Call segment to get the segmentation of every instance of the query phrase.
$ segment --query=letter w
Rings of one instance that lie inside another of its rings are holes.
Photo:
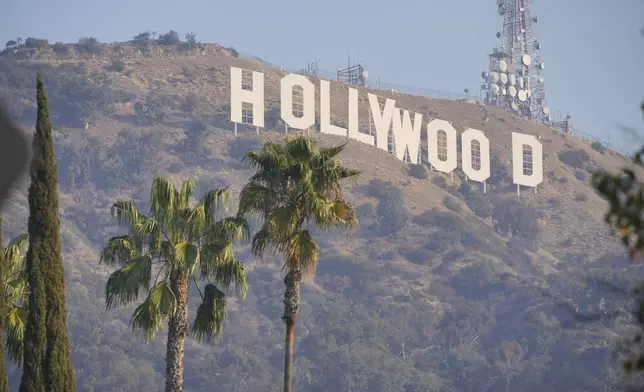
[[[401,115],[401,111],[399,108],[395,108],[395,113],[392,117],[392,128],[395,146],[395,152],[397,159],[404,160],[406,151],[408,153],[411,163],[418,163],[420,141],[421,139],[422,114],[414,113],[414,120],[412,125],[409,110],[403,110]]]

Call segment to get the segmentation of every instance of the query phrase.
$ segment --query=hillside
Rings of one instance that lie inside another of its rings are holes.
[[[485,193],[458,170],[451,176],[401,162],[387,152],[352,141],[341,159],[345,165],[363,171],[357,181],[346,183],[347,198],[358,206],[360,228],[350,236],[317,232],[323,249],[319,266],[304,288],[296,340],[295,381],[297,391],[407,392],[444,391],[619,391],[619,371],[611,357],[611,344],[629,328],[626,319],[577,324],[565,303],[590,313],[625,305],[619,296],[583,280],[586,276],[630,283],[638,276],[623,256],[619,241],[608,232],[602,220],[606,205],[588,185],[591,172],[600,167],[615,169],[627,162],[622,156],[570,135],[553,130],[493,108],[374,90],[374,94],[395,99],[399,107],[452,122],[459,132],[468,127],[484,130],[490,140],[493,172]],[[0,97],[9,98],[11,112],[29,126],[35,122],[35,74],[42,72],[49,97],[56,134],[64,256],[68,283],[72,354],[80,391],[158,391],[163,384],[163,335],[150,345],[143,345],[127,326],[131,310],[104,312],[103,287],[110,270],[98,265],[98,251],[117,230],[108,215],[112,201],[129,197],[146,206],[152,176],[159,173],[179,180],[194,176],[201,189],[229,185],[234,199],[252,172],[239,161],[243,153],[267,140],[284,138],[284,126],[279,117],[279,80],[285,72],[232,56],[236,53],[215,44],[160,44],[140,39],[126,44],[50,44],[40,41],[8,49],[0,55]],[[214,347],[188,342],[186,357],[185,391],[280,391],[283,335],[281,263],[277,258],[254,259],[246,248],[240,256],[249,270],[249,296],[243,301],[231,297],[230,312],[221,341]],[[240,126],[237,138],[229,121],[230,65],[265,72],[266,130]],[[544,146],[544,180],[535,193],[524,187],[519,202],[511,178],[510,134],[514,131],[537,136]],[[4,211],[8,238],[26,230],[27,210],[25,182]],[[340,125],[347,114],[346,87],[332,81],[332,112]],[[360,91],[361,130],[368,126],[366,92]],[[312,132],[312,136],[324,145],[342,143],[344,139]]]

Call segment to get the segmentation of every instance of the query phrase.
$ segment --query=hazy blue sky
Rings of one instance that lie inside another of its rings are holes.
[[[487,66],[486,51],[497,45],[495,33],[502,28],[494,0],[437,1],[433,0],[400,0],[389,2],[378,0],[328,0],[319,2],[254,0],[238,1],[174,0],[113,0],[104,2],[81,0],[23,0],[4,2],[0,19],[0,43],[13,38],[32,36],[52,41],[75,42],[80,36],[93,36],[104,42],[123,41],[144,30],[166,32],[171,29],[183,34],[192,30],[200,41],[219,43],[290,68],[301,68],[316,55],[321,68],[335,71],[338,65],[346,64],[348,52],[363,63],[369,71],[371,78],[380,77],[382,81],[460,93],[466,87],[478,92],[481,71]],[[612,141],[629,145],[618,130],[618,123],[644,130],[639,106],[644,96],[644,76],[640,74],[644,57],[644,39],[639,32],[644,23],[644,0],[533,0],[533,15],[540,17],[535,29],[542,46],[548,104],[552,109],[570,113],[575,128],[606,138],[612,132]]]

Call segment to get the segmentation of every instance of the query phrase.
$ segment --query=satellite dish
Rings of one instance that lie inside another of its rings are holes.
[[[531,58],[528,54],[524,54],[522,57],[522,62],[525,66],[529,66],[531,63]]]
[[[496,35],[497,38],[500,38],[501,37],[501,33],[499,32],[497,32]]]
[[[510,84],[513,86],[516,84],[516,76],[513,74],[509,74],[509,76],[508,76]]]
[[[527,97],[527,95],[526,90],[519,90],[518,93],[518,97],[519,101],[524,102],[526,101]]]
[[[524,86],[524,81],[523,77],[518,77],[517,82],[519,88],[523,88]]]
[[[504,88],[502,88],[501,91],[501,95],[506,95],[507,93],[506,89]]]
[[[511,102],[511,108],[516,111],[520,110],[519,109],[519,105],[515,102],[513,102],[515,101]]]
[[[543,114],[548,115],[550,113],[550,109],[548,107],[544,107],[542,110]]]
[[[512,98],[516,97],[517,93],[516,87],[512,85],[508,89],[508,93]]]
[[[544,62],[540,62],[537,66],[539,69],[543,70],[545,69],[545,65]]]
[[[505,7],[503,6],[499,6],[498,11],[499,15],[503,16],[505,13]]]
[[[490,87],[490,88],[492,95],[496,95],[495,96],[499,94],[499,90],[500,90],[499,86],[495,84],[492,84]]]
[[[494,83],[498,83],[499,79],[499,74],[496,72],[490,72],[488,79],[489,82]]]
[[[506,72],[508,67],[508,65],[506,61],[502,60],[500,60],[498,65],[501,72]]]
[[[532,16],[532,20],[534,23],[538,23],[538,18],[539,17],[535,16],[533,18]]]
[[[520,12],[524,12],[525,10],[525,8],[523,7],[521,7],[519,8]]]
[[[532,94],[532,91],[528,89],[524,91],[527,93],[526,94],[526,98],[530,98]]]
[[[508,78],[506,73],[500,73],[500,83],[504,85],[506,85],[508,82]]]
[[[535,42],[534,47],[536,50],[540,50],[541,48],[541,43],[537,42]]]
[[[367,70],[364,70],[362,74],[362,75],[364,79],[368,79],[368,77],[369,75]]]
[[[488,73],[484,71],[482,71],[481,76],[483,79],[487,80],[488,78]]]
[[[464,93],[468,94],[470,92],[469,88],[465,88],[464,91]]]
[[[497,6],[499,6],[499,7],[504,5],[505,1],[503,0],[497,0]]]
[[[540,83],[544,83],[544,79],[545,80],[543,76],[539,76],[538,81]]]

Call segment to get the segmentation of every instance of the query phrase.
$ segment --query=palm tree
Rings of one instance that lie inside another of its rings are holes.
[[[135,310],[131,319],[133,329],[142,333],[147,343],[153,340],[166,320],[168,325],[165,392],[178,392],[182,391],[183,375],[183,360],[185,339],[189,333],[199,341],[220,337],[223,322],[226,317],[226,296],[219,288],[225,289],[234,284],[244,297],[246,293],[246,274],[241,262],[234,257],[233,243],[250,240],[250,228],[242,217],[229,217],[217,220],[216,215],[222,206],[228,208],[229,192],[225,187],[207,191],[198,203],[193,203],[192,197],[196,187],[194,180],[190,179],[184,182],[178,191],[166,177],[156,177],[153,182],[150,197],[150,215],[146,216],[130,201],[118,201],[112,205],[111,213],[118,223],[129,229],[129,234],[110,238],[107,246],[101,253],[101,262],[121,266],[109,278],[106,285],[106,308],[110,309],[136,301],[143,290],[146,296]],[[191,327],[188,322],[188,310],[189,288],[192,281],[202,299]],[[200,280],[208,282],[203,289],[198,285]]]
[[[3,317],[5,352],[7,357],[20,366],[23,359],[23,341],[26,321],[27,319],[27,305],[29,294],[29,289],[28,278],[25,271],[25,260],[29,242],[26,232],[10,241],[6,248],[3,249],[0,243],[0,251],[4,251],[4,261],[2,279],[3,284],[4,304],[5,307]]]
[[[27,316],[29,289],[28,278],[25,271],[25,259],[29,243],[27,234],[22,234],[11,240],[5,248],[2,242],[3,235],[2,219],[0,216],[0,261],[2,262],[0,280],[0,292],[4,296],[0,300],[3,306],[1,321],[2,325],[4,350],[7,357],[19,366],[23,363],[23,342],[25,326]]]
[[[240,197],[239,216],[254,217],[262,219],[262,226],[252,239],[252,250],[257,255],[261,255],[267,250],[281,254],[285,259],[284,269],[286,269],[283,320],[286,325],[284,379],[284,392],[290,392],[292,383],[292,362],[294,331],[300,300],[300,287],[303,274],[314,272],[319,256],[319,247],[309,230],[310,223],[321,229],[337,228],[353,229],[357,223],[354,207],[343,199],[340,181],[355,176],[360,172],[341,166],[337,158],[347,144],[321,149],[311,139],[301,136],[287,140],[283,145],[267,141],[259,152],[249,151],[244,158],[256,171],[242,190]]]

